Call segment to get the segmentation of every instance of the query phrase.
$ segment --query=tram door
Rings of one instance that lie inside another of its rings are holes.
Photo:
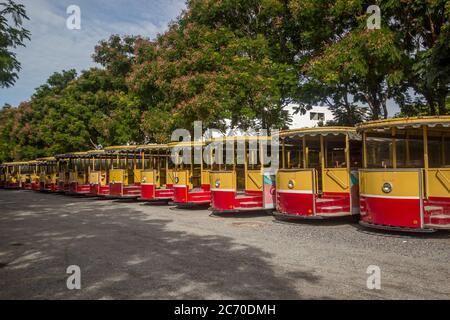
[[[307,163],[307,168],[312,169],[313,179],[315,183],[314,188],[314,193],[322,193],[322,184],[323,178],[322,180],[321,159],[321,154],[320,141],[318,137],[313,138],[315,139],[308,139],[306,143]]]

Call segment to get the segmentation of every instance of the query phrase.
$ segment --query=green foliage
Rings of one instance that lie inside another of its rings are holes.
[[[112,145],[130,143],[166,142],[175,128],[191,128],[194,121],[201,120],[205,126],[224,130],[237,127],[241,129],[286,128],[291,121],[284,107],[291,102],[299,103],[297,112],[303,113],[316,104],[328,106],[337,119],[324,125],[353,125],[364,120],[388,117],[387,101],[395,101],[401,108],[400,116],[449,114],[450,41],[450,5],[444,0],[365,1],[361,0],[187,0],[187,8],[169,27],[167,31],[152,40],[137,36],[112,36],[97,45],[91,58],[102,66],[84,71],[78,76],[73,69],[52,74],[46,83],[37,88],[31,99],[15,108],[6,105],[0,112],[0,160],[27,159],[70,151],[86,150],[98,145]],[[9,42],[4,40],[5,20],[0,20],[0,66],[4,66],[1,49],[21,45],[30,34],[21,28],[21,19],[27,17],[19,4],[15,30]],[[381,29],[368,31],[366,24],[368,18],[367,7],[377,3],[381,9]],[[12,64],[10,70],[17,72],[19,64]]]
[[[16,55],[11,49],[15,49],[19,46],[25,46],[24,44],[25,40],[30,40],[31,33],[26,29],[22,27],[24,19],[28,20],[29,19],[22,4],[18,4],[10,0],[6,0],[8,1],[0,3],[0,87],[9,87],[13,86],[18,77],[18,73],[21,68],[21,63],[17,60]]]

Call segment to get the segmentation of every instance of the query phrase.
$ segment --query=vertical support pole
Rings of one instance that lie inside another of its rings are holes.
[[[406,128],[406,159],[405,163],[407,167],[408,166],[410,162],[410,134],[408,130]]]
[[[244,170],[245,180],[245,184],[244,185],[246,191],[247,189],[248,171],[248,165],[247,142],[248,141],[244,140]]]
[[[200,147],[200,181],[201,187],[204,183],[205,184],[203,180],[204,163],[203,162],[203,146],[204,148],[203,142]]]
[[[308,168],[308,160],[309,154],[308,156],[309,151],[307,146],[306,145],[306,136],[303,136],[302,140],[303,154],[303,167],[304,169]]]
[[[428,188],[428,173],[429,165],[428,146],[428,128],[425,124],[423,127],[423,138],[424,148],[423,146],[424,152],[424,162],[425,190],[425,198],[428,198],[428,193],[429,195]]]
[[[282,168],[285,169],[286,169],[285,153],[285,139],[283,139],[282,144]]]
[[[367,133],[363,132],[363,168],[366,169],[367,169]]]
[[[351,165],[350,160],[351,162],[350,153],[350,141],[349,134],[346,134],[345,137],[345,143],[346,145],[345,150],[346,160],[347,174],[350,175]]]
[[[320,174],[322,178],[322,190],[321,190],[323,193],[323,179],[325,171],[325,157],[324,152],[325,154],[324,143],[324,136],[322,135],[320,135],[320,156],[321,168],[321,172]]]
[[[396,128],[392,128],[391,130],[392,140],[392,165],[395,170],[397,167],[397,147],[396,132]]]

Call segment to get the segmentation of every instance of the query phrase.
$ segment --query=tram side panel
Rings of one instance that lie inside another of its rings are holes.
[[[382,170],[360,170],[360,199],[361,221],[370,224],[409,228],[423,228],[422,206],[423,204],[422,197],[422,192],[423,184],[421,171],[417,169],[411,170],[402,169]]]
[[[279,170],[277,176],[277,188],[276,192],[277,196],[277,211],[282,214],[288,215],[305,216],[310,216],[314,215],[315,191],[314,170]]]

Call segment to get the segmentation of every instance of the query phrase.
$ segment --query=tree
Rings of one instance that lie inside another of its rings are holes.
[[[26,14],[25,7],[21,4],[17,4],[11,0],[7,0],[6,2],[0,4],[0,87],[12,87],[18,78],[18,73],[21,69],[21,65],[17,58],[16,54],[11,50],[24,45],[25,40],[30,40],[31,34],[28,30],[22,27],[24,18],[26,20],[30,19]]]

